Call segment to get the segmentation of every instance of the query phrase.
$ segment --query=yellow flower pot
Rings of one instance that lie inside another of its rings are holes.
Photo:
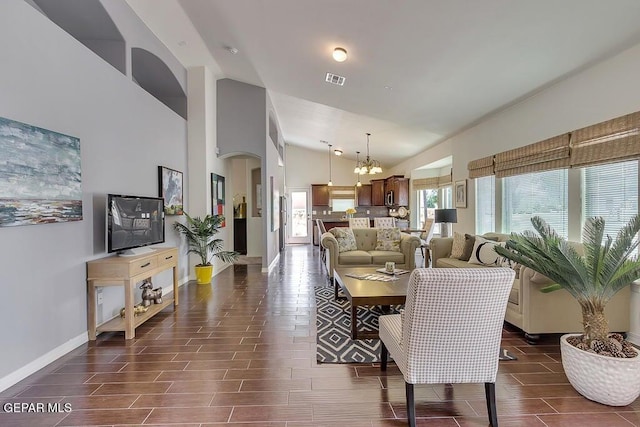
[[[211,281],[213,272],[213,268],[212,264],[207,266],[195,266],[195,272],[198,285],[199,284],[209,284]]]

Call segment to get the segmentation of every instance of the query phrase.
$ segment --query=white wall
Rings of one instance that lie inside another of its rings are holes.
[[[468,178],[467,165],[469,161],[510,149],[529,144],[592,124],[640,110],[640,85],[632,84],[640,73],[640,44],[624,52],[578,74],[560,82],[509,108],[489,118],[481,123],[394,167],[393,171],[408,174],[413,168],[453,154],[453,181]],[[475,189],[473,180],[468,180],[468,208],[458,210],[458,223],[454,225],[454,229],[468,232],[475,230]],[[570,222],[575,221],[580,222],[580,218],[570,218]]]
[[[3,60],[0,69],[0,116],[78,137],[81,145],[83,204],[84,220],[77,222],[0,228],[0,285],[2,289],[2,307],[0,321],[3,326],[3,350],[0,354],[0,390],[87,339],[86,298],[86,261],[106,255],[104,248],[105,193],[113,193],[156,196],[158,191],[157,166],[162,165],[186,172],[186,125],[184,120],[23,1],[0,1],[0,48]],[[166,246],[176,246],[176,237],[169,231],[175,217],[167,217]],[[106,300],[103,308],[105,316],[124,305],[121,298],[111,306]],[[154,285],[169,286],[171,274],[158,276]]]
[[[311,184],[326,184],[329,179],[329,157],[328,148],[324,151],[309,150],[298,146],[290,145],[286,145],[286,159],[285,163],[287,172],[287,187],[299,188],[310,187]],[[346,186],[355,185],[357,180],[357,175],[353,173],[355,166],[355,160],[344,158],[338,156],[332,155],[332,180],[334,185],[341,186]],[[382,174],[373,175],[374,179],[381,178],[385,178],[391,175],[390,171],[385,169]],[[371,176],[369,175],[361,175],[360,179],[363,184],[368,184]]]

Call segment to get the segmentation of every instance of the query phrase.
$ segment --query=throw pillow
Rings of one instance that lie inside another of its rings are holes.
[[[451,252],[451,258],[455,258],[460,259],[464,253],[465,243],[465,237],[462,233],[454,232],[454,234]]]
[[[468,262],[471,264],[475,264],[489,266],[500,266],[503,258],[493,249],[498,245],[505,246],[506,242],[493,242],[478,236],[476,237],[473,251]]]
[[[334,236],[337,240],[338,244],[339,253],[357,250],[356,240],[352,229],[347,227],[335,227],[329,230]]]
[[[401,252],[400,247],[401,233],[399,228],[385,228],[381,229],[377,229],[377,243],[375,249],[376,250],[390,251]]]
[[[461,260],[465,261],[469,261],[475,242],[475,240],[476,236],[467,234],[465,234],[465,241],[464,245],[463,254],[458,258]]]
[[[465,243],[463,253],[459,259],[468,262],[472,254],[474,248],[475,242],[476,237],[480,237],[480,236],[465,234]],[[485,240],[490,241],[497,241],[497,237],[481,237]]]

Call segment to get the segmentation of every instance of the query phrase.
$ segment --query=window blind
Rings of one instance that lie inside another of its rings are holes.
[[[494,155],[475,160],[468,163],[469,178],[477,178],[492,175],[494,174]]]
[[[568,171],[565,169],[555,170],[508,177],[503,180],[503,233],[520,232],[533,229],[530,219],[534,216],[539,215],[554,228],[558,234],[566,238],[568,234]]]
[[[526,174],[548,170],[567,168],[570,166],[569,134],[567,133],[532,144],[496,154],[495,157],[495,175],[500,178],[516,175]]]
[[[636,112],[574,131],[571,135],[571,165],[575,167],[608,163],[640,158],[640,112]]]
[[[487,176],[475,179],[476,197],[476,209],[475,214],[476,234],[482,234],[495,231],[495,176]]]
[[[614,238],[622,227],[627,224],[630,218],[638,213],[638,160],[618,163],[601,165],[588,167],[583,169],[583,211],[584,219],[595,216],[602,216],[605,221],[605,233]]]
[[[439,187],[444,185],[451,184],[452,178],[450,174],[438,177],[433,177],[417,179],[412,179],[413,190],[420,190],[435,189]]]

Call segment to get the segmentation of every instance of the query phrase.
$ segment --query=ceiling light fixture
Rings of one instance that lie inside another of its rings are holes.
[[[357,162],[356,167],[353,172],[361,175],[365,174],[369,174],[374,175],[372,174],[382,173],[382,169],[380,163],[376,160],[371,159],[369,153],[369,141],[370,133],[366,133],[367,137],[367,151],[366,160],[362,162]]]
[[[359,174],[357,176],[357,180],[356,187],[361,187],[362,185],[361,180],[360,182],[359,167],[359,151],[357,151],[356,154],[356,166],[357,172],[354,169],[354,173],[355,173]]]
[[[337,156],[341,156],[343,153],[343,151],[339,149],[335,149],[334,152],[335,155]]]
[[[344,62],[347,58],[347,52],[344,48],[338,47],[337,46],[334,50],[332,55],[334,60],[337,62]]]
[[[332,145],[330,144],[328,144],[329,150],[329,180],[327,185],[329,186],[333,186],[332,180],[332,176],[331,159],[331,149]]]

